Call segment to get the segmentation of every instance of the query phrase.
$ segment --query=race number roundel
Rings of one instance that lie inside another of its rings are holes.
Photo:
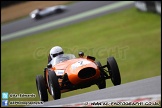
[[[86,65],[90,63],[90,61],[86,61],[82,60],[83,61],[79,61],[71,65],[72,69],[75,69],[82,66]]]

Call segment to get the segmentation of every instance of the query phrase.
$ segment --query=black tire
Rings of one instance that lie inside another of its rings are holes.
[[[55,12],[58,13],[62,13],[64,11],[61,9],[56,9]]]
[[[48,101],[48,95],[47,90],[44,79],[42,75],[37,75],[36,78],[36,83],[38,94],[40,98],[40,100],[46,102],[44,101]]]
[[[101,80],[97,85],[99,89],[103,89],[106,88],[106,80],[104,79],[105,80]]]
[[[104,72],[101,67],[102,67],[101,63],[98,61],[96,62],[95,62],[99,68],[101,73],[101,79],[103,80],[99,80],[101,81],[97,83],[97,85],[99,89],[103,89],[106,88],[106,81],[104,77],[104,73],[102,72]]]
[[[101,61],[95,61],[95,63],[96,63],[98,67],[102,67],[101,63],[99,62]]]
[[[36,14],[36,15],[35,19],[38,20],[42,18],[39,14]]]
[[[111,80],[114,85],[114,86],[122,84],[121,83],[121,78],[119,69],[116,61],[114,57],[109,57],[107,60],[107,65],[108,69],[111,79]]]
[[[53,71],[49,71],[48,76],[49,87],[50,87],[51,94],[54,100],[59,99],[60,99],[61,95],[60,85],[59,84],[58,79],[55,72]]]

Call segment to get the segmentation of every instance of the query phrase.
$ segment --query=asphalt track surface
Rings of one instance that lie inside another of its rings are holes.
[[[2,42],[2,37],[7,35],[10,34],[15,33],[19,31],[20,31],[33,27],[48,23],[49,22],[64,18],[69,17],[75,15],[79,13],[87,12],[87,11],[91,10],[104,6],[113,4],[118,2],[120,1],[81,1],[79,2],[78,2],[68,5],[67,10],[66,12],[60,14],[54,15],[52,15],[48,17],[36,21],[31,19],[29,16],[23,19],[7,24],[1,26],[1,40]],[[50,30],[55,30],[53,29],[59,28],[64,26],[68,26],[68,25],[76,23],[93,18],[101,16],[105,14],[113,13],[114,12],[121,11],[125,9],[127,9],[131,7],[135,7],[134,6],[133,2],[132,4],[126,6],[120,7],[115,9],[102,12],[97,14],[82,18],[76,20],[61,24],[60,25],[47,28],[33,32],[32,32],[25,34],[20,35],[23,36],[27,36]],[[9,38],[8,40],[10,40]]]
[[[117,86],[113,86],[108,88],[103,89],[94,91],[81,94],[64,98],[56,100],[45,102],[44,105],[39,105],[36,107],[45,106],[62,105],[73,103],[89,101],[105,99],[109,99],[118,98],[138,96],[146,95],[159,94],[161,95],[161,76],[157,76],[149,78],[148,78],[132,82],[123,84]]]

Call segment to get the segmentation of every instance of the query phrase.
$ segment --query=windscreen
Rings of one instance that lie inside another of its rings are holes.
[[[56,56],[51,62],[52,66],[53,66],[64,61],[65,61],[76,58],[75,55],[71,54],[63,54]]]

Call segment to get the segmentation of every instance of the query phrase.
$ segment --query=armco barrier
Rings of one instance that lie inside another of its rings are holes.
[[[152,12],[156,13],[161,14],[161,1],[135,1],[135,7],[139,10],[145,12]]]
[[[156,8],[155,6],[156,9],[156,12],[160,14],[161,14],[161,1],[156,1],[155,4]]]

